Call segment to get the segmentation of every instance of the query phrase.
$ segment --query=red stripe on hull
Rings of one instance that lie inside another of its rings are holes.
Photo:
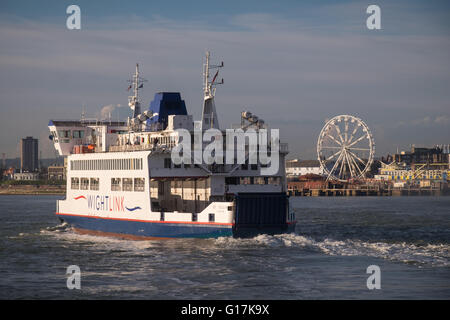
[[[168,221],[148,220],[130,219],[122,218],[118,218],[102,217],[98,216],[80,215],[74,214],[60,213],[56,213],[56,215],[67,216],[73,216],[87,218],[103,219],[108,220],[129,221],[141,222],[148,223],[159,223],[180,224],[185,224],[206,225],[216,225],[231,226],[235,225],[232,223],[204,222],[182,221]]]

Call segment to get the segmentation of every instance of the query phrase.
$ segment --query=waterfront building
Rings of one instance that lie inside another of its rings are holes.
[[[35,139],[31,136],[21,139],[20,144],[20,172],[33,172],[39,170],[38,153],[38,139]]]
[[[378,175],[374,175],[376,179],[381,180],[410,181],[415,180],[441,180],[448,181],[450,174],[450,158],[449,154],[444,152],[444,149],[439,147],[429,148],[420,148],[412,147],[410,152],[403,151],[392,156],[393,161],[388,164],[381,162],[382,166],[379,170]]]
[[[324,175],[324,171],[322,167],[321,169],[320,162],[317,160],[302,160],[296,159],[292,160],[286,160],[286,177],[297,177],[310,174],[317,175]]]
[[[49,166],[47,176],[48,180],[66,180],[66,167],[64,166],[59,166],[55,165],[53,166]]]
[[[288,179],[287,182],[288,191],[296,193],[294,192],[300,191],[306,189],[327,189],[328,183],[325,176],[310,173],[308,174],[299,176],[292,179]]]
[[[9,168],[4,170],[2,174],[3,174],[3,179],[5,180],[9,180],[13,179],[14,175],[14,174],[16,170],[14,167],[9,167]]]
[[[23,172],[21,173],[14,173],[13,178],[13,180],[26,181],[34,181],[39,180],[39,173],[35,172]]]

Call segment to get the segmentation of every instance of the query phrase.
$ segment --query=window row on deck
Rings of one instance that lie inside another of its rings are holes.
[[[82,160],[70,160],[70,166],[71,170],[143,170],[143,162],[141,158],[131,158],[129,159],[104,159]]]
[[[145,189],[145,178],[111,178],[111,191],[130,191],[143,192]],[[99,178],[71,177],[71,190],[99,190]]]

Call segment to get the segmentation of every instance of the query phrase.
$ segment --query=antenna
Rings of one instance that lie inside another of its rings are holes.
[[[128,90],[133,89],[133,91],[134,95],[128,97],[129,101],[128,106],[134,111],[133,114],[133,118],[135,118],[141,113],[140,106],[139,93],[139,89],[143,87],[143,83],[148,81],[145,79],[140,77],[139,74],[139,65],[140,64],[136,63],[136,69],[132,79],[128,80],[129,83],[131,83],[129,87],[128,86]]]
[[[86,118],[86,105],[84,104],[82,104],[82,109],[81,118],[81,122],[84,122]]]
[[[209,70],[211,69],[219,69],[223,67],[224,67],[224,63],[223,61],[218,65],[210,65],[210,53],[208,50],[206,53],[206,60],[204,65],[203,66],[203,75],[205,99],[212,97],[214,97],[215,93],[215,88],[213,91],[213,86],[224,83],[223,77],[220,82],[216,82],[216,79],[219,73],[219,70],[217,70],[217,71],[213,78],[211,82],[209,80],[209,75],[210,77]]]

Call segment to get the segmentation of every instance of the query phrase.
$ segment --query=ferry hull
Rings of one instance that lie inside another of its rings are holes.
[[[265,193],[239,193],[235,195],[235,223],[233,229],[233,235],[236,237],[251,237],[260,234],[277,234],[294,232],[296,223],[293,213],[289,214],[289,198],[285,192],[280,192]]]
[[[140,239],[179,238],[213,238],[231,236],[233,235],[232,224],[195,223],[176,223],[157,221],[122,220],[105,218],[56,213],[59,217],[70,225],[78,232],[99,235],[114,236],[132,239]]]
[[[133,240],[146,240],[161,239],[184,238],[214,238],[231,236],[237,238],[246,238],[255,236],[261,234],[271,234],[290,233],[295,231],[295,222],[281,225],[277,225],[236,227],[234,224],[192,223],[177,223],[153,221],[144,221],[120,220],[105,218],[73,215],[57,213],[58,217],[72,226],[77,233],[94,235],[99,236],[110,236]]]

